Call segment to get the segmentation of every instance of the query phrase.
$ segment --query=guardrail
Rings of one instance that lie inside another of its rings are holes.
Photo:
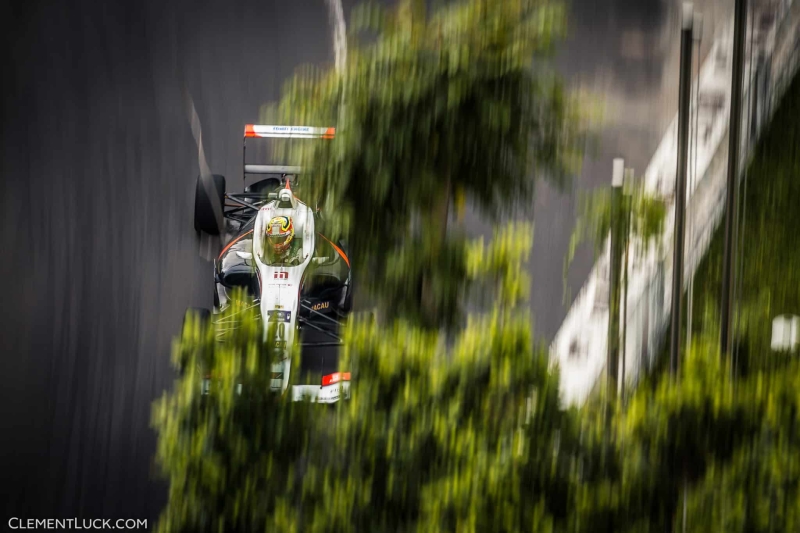
[[[715,41],[700,70],[699,79],[692,82],[691,113],[691,129],[690,174],[696,157],[695,178],[687,186],[686,221],[693,231],[686,236],[684,281],[686,285],[697,268],[722,217],[726,189],[727,143],[729,120],[733,25],[731,20]],[[644,173],[645,190],[666,199],[670,204],[661,241],[650,246],[642,256],[629,258],[626,337],[623,342],[625,359],[620,361],[620,370],[627,384],[635,383],[642,371],[648,369],[662,349],[671,311],[671,298],[675,179],[677,162],[677,113]],[[784,0],[770,6],[772,10],[755,11],[754,21],[748,24],[745,56],[742,125],[742,169],[749,157],[757,139],[800,64],[800,1]],[[551,361],[560,366],[562,400],[566,403],[583,403],[605,371],[607,351],[609,255],[607,240],[604,251],[599,257],[551,344]]]

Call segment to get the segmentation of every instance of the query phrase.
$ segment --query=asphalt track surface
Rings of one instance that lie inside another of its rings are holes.
[[[204,146],[211,169],[228,177],[229,191],[240,187],[242,125],[257,119],[259,106],[278,97],[282,82],[302,63],[333,64],[331,33],[325,0],[159,1],[50,0],[6,3],[0,7],[3,70],[2,123],[0,269],[4,299],[0,312],[0,422],[2,518],[148,518],[152,524],[164,502],[165,484],[154,480],[154,436],[149,427],[150,405],[176,377],[169,363],[170,342],[179,329],[186,307],[211,305],[211,265],[200,257],[192,223],[194,181],[198,172],[197,153],[181,99],[181,86],[189,88],[202,123]],[[557,61],[567,78],[600,94],[607,103],[607,122],[574,185],[576,190],[608,183],[611,157],[622,154],[641,171],[676,109],[677,3],[655,0],[574,0],[571,35]],[[564,316],[562,265],[574,219],[574,194],[540,187],[535,204],[536,237],[531,267],[534,280],[531,298],[537,334],[548,341]],[[589,271],[591,250],[581,250],[569,277],[575,293]],[[482,234],[490,229],[475,217],[466,218],[470,231]]]

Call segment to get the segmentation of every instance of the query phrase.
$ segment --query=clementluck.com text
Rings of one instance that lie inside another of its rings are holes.
[[[60,519],[25,519],[13,517],[8,520],[9,529],[14,530],[46,530],[50,529],[63,530],[94,530],[111,529],[124,530],[147,529],[147,519],[80,519],[76,518]]]

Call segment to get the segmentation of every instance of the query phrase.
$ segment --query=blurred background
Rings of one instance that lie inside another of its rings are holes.
[[[211,264],[200,256],[192,219],[198,153],[181,99],[181,87],[187,86],[201,120],[205,152],[212,171],[227,176],[230,191],[240,188],[242,125],[257,121],[260,105],[279,99],[282,84],[300,64],[330,65],[333,61],[332,28],[329,6],[324,0],[155,1],[43,0],[28,2],[13,0],[2,4],[2,149],[0,191],[2,225],[0,273],[5,296],[0,318],[2,437],[0,454],[5,516],[71,516],[156,518],[165,501],[166,484],[154,480],[154,435],[150,427],[150,404],[176,379],[168,357],[187,306],[211,306]],[[611,183],[611,159],[624,153],[627,166],[643,172],[677,110],[680,3],[673,0],[569,0],[569,36],[559,49],[556,65],[571,87],[592,92],[604,107],[603,121],[570,191],[539,184],[534,204],[535,240],[529,267],[532,277],[531,303],[536,335],[549,344],[562,322],[571,301],[564,302],[563,266],[576,215],[576,193]],[[714,35],[732,18],[733,1],[701,0],[694,7],[705,16],[700,56],[707,54]],[[580,248],[567,279],[574,295],[586,279],[594,259],[591,248]],[[478,215],[467,214],[466,227],[474,236],[491,232]],[[356,2],[343,0],[345,19]]]

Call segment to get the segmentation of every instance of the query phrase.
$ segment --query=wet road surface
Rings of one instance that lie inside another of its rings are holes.
[[[13,76],[5,78],[3,114],[2,191],[2,278],[7,281],[2,315],[3,439],[4,516],[154,518],[163,502],[164,488],[151,482],[154,437],[149,427],[150,404],[175,378],[169,363],[170,339],[178,332],[186,306],[211,306],[211,265],[199,257],[192,221],[194,181],[198,171],[197,154],[180,95],[185,81],[201,117],[205,150],[212,169],[227,176],[230,189],[240,188],[242,126],[257,119],[259,106],[278,97],[281,84],[299,64],[332,62],[326,7],[322,1],[172,2],[108,2],[88,1],[40,3],[33,7],[21,4],[6,57]]]

